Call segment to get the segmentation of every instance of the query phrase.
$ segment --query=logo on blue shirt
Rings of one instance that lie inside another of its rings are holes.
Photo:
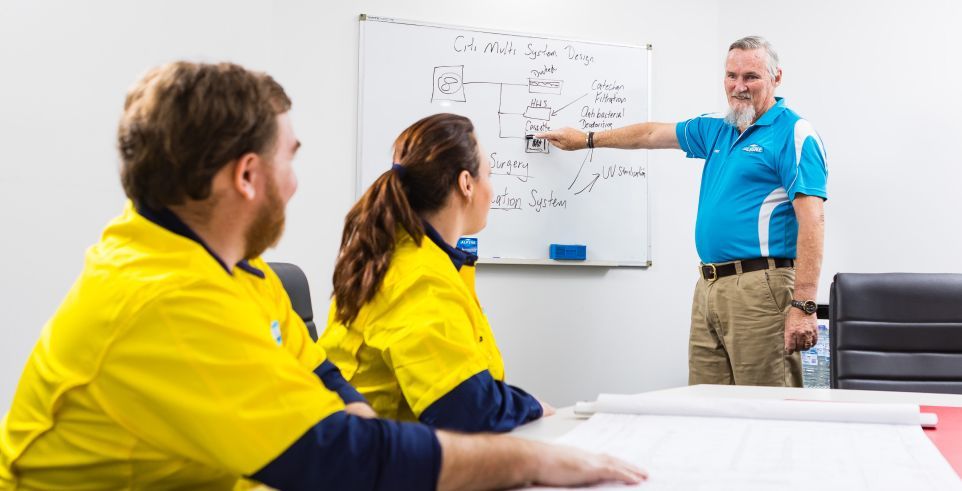
[[[743,151],[753,153],[759,153],[763,152],[763,148],[762,147],[754,143],[742,148]]]
[[[282,346],[282,338],[280,326],[279,322],[276,320],[272,320],[270,326],[271,333],[278,346]]]

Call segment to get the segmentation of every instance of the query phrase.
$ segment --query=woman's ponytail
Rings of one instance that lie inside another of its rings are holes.
[[[346,216],[340,249],[333,276],[333,295],[337,301],[336,319],[346,325],[355,320],[362,306],[372,299],[380,287],[393,255],[399,229],[403,229],[420,245],[424,232],[421,214],[440,209],[452,191],[461,172],[466,170],[473,176],[477,176],[480,156],[472,122],[467,118],[453,114],[437,114],[422,119],[404,130],[394,143],[394,151],[397,164],[377,178]]]

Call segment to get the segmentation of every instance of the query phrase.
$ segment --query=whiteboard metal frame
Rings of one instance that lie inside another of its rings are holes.
[[[577,266],[614,267],[647,268],[651,266],[651,261],[643,262],[619,261],[593,260],[586,261],[573,260],[533,259],[495,258],[479,258],[476,264],[509,265],[524,265],[547,266]]]
[[[652,99],[651,84],[652,44],[639,45],[604,42],[575,38],[554,36],[505,30],[501,31],[486,30],[482,28],[456,25],[433,23],[369,15],[361,13],[359,17],[358,55],[356,157],[355,199],[359,199],[363,193],[362,182],[363,151],[361,138],[362,132],[363,97],[362,90],[364,79],[363,47],[364,43],[364,22],[380,22],[446,29],[453,29],[497,35],[503,34],[559,41],[570,41],[588,44],[643,49],[647,50],[647,120],[651,122],[651,103]],[[580,266],[648,268],[652,267],[651,220],[650,191],[649,182],[651,176],[650,169],[649,150],[645,150],[646,172],[645,182],[646,192],[647,262],[629,261],[607,261],[603,260],[563,261],[548,259],[480,258],[477,264],[511,265]]]
[[[577,38],[565,37],[560,37],[535,33],[503,30],[499,31],[487,30],[483,28],[457,25],[424,22],[411,20],[386,17],[373,16],[365,14],[360,14],[359,18],[359,22],[370,21],[409,25],[447,29],[454,29],[498,35],[503,34],[541,39],[547,39],[561,41],[572,41],[581,43],[621,47],[651,50],[651,44],[639,45],[596,41]]]

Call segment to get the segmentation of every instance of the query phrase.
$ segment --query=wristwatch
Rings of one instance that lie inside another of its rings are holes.
[[[791,300],[791,306],[799,309],[809,315],[815,314],[817,310],[817,303],[811,300],[802,301],[796,300]]]

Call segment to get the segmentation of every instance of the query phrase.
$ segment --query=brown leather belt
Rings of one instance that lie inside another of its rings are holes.
[[[765,270],[770,268],[769,260],[773,261],[775,268],[794,267],[794,260],[786,258],[756,258],[718,265],[714,264],[702,264],[700,268],[702,276],[705,280],[712,281],[724,277],[736,274],[738,271],[735,264],[740,263],[742,273]]]

